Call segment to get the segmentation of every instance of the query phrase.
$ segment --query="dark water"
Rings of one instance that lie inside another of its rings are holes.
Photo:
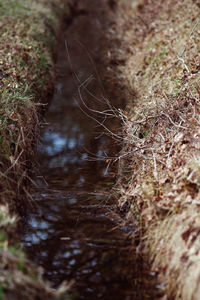
[[[53,100],[46,117],[46,124],[43,128],[37,154],[38,168],[38,175],[35,179],[39,187],[32,190],[32,196],[35,201],[35,208],[27,217],[23,238],[24,245],[29,257],[44,268],[45,275],[56,287],[64,280],[74,279],[75,283],[72,289],[73,299],[155,299],[151,291],[155,294],[156,288],[152,288],[153,275],[148,272],[148,268],[142,261],[134,259],[135,255],[135,246],[131,244],[127,234],[132,228],[124,226],[121,230],[116,223],[115,208],[115,202],[110,191],[115,179],[114,167],[109,165],[109,157],[117,154],[117,146],[116,139],[109,136],[105,127],[100,126],[99,121],[111,130],[116,132],[119,125],[105,99],[105,92],[99,77],[102,72],[107,72],[99,58],[100,50],[105,42],[103,38],[106,12],[103,1],[85,1],[81,8],[85,8],[86,14],[78,16],[67,30],[63,34],[59,47],[57,63],[57,80]],[[105,114],[96,112],[97,109]],[[98,14],[95,6],[98,5]]]

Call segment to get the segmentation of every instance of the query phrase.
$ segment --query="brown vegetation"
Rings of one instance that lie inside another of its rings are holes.
[[[199,299],[200,277],[200,265],[199,228],[198,221],[200,217],[200,181],[199,156],[200,146],[199,142],[200,106],[200,54],[200,33],[199,4],[195,1],[175,1],[171,0],[161,1],[148,0],[144,1],[121,1],[118,7],[117,17],[109,34],[113,41],[118,47],[112,50],[112,56],[118,63],[115,68],[121,85],[124,85],[129,103],[125,113],[121,113],[124,131],[124,146],[120,158],[120,167],[124,177],[120,182],[120,195],[119,208],[130,207],[125,219],[131,222],[137,222],[143,245],[153,263],[153,269],[160,273],[160,278],[164,281],[168,295],[178,299]]]

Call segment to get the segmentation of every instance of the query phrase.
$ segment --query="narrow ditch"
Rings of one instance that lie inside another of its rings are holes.
[[[35,201],[35,208],[27,215],[22,239],[28,256],[39,265],[43,267],[45,276],[56,288],[64,280],[74,279],[74,283],[71,293],[72,299],[156,299],[160,294],[159,288],[156,287],[154,274],[150,273],[147,265],[135,255],[135,247],[133,243],[128,237],[127,233],[131,228],[119,228],[115,220],[114,213],[116,204],[110,192],[115,180],[115,173],[113,167],[109,166],[109,157],[117,155],[118,143],[106,133],[106,126],[112,131],[120,126],[119,121],[114,118],[105,99],[105,92],[100,77],[105,70],[100,55],[105,43],[104,32],[106,24],[106,5],[104,1],[80,1],[78,9],[84,13],[77,16],[62,34],[58,47],[57,70],[57,77],[54,94],[51,105],[46,115],[37,152],[38,169],[36,179],[38,187],[32,190],[32,196]],[[103,123],[105,127],[99,126],[99,123]],[[100,115],[97,111],[105,112]],[[117,107],[118,103],[111,103]]]

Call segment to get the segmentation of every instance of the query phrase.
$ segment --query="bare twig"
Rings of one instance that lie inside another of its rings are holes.
[[[157,171],[156,156],[154,152],[152,151],[154,166],[154,173],[153,171],[155,179],[157,180],[158,176]]]
[[[167,113],[161,112],[161,116],[162,115],[166,116],[173,125],[178,128],[187,129],[186,127],[179,125],[178,125],[175,123],[173,121],[169,115]]]

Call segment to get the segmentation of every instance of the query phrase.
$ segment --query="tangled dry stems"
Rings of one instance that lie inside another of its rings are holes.
[[[120,183],[120,198],[119,205],[121,209],[129,207],[125,218],[129,222],[136,222],[141,233],[143,245],[151,257],[154,267],[166,285],[167,294],[177,299],[199,299],[199,272],[198,225],[200,200],[199,195],[199,153],[200,149],[199,138],[200,87],[199,74],[199,5],[194,1],[184,1],[180,4],[172,0],[162,1],[149,0],[149,1],[122,2],[118,10],[117,19],[109,33],[115,44],[120,43],[118,49],[111,50],[117,65],[118,76],[125,87],[129,101],[127,112],[120,113],[124,128],[124,146],[120,158],[120,176],[124,176]]]

